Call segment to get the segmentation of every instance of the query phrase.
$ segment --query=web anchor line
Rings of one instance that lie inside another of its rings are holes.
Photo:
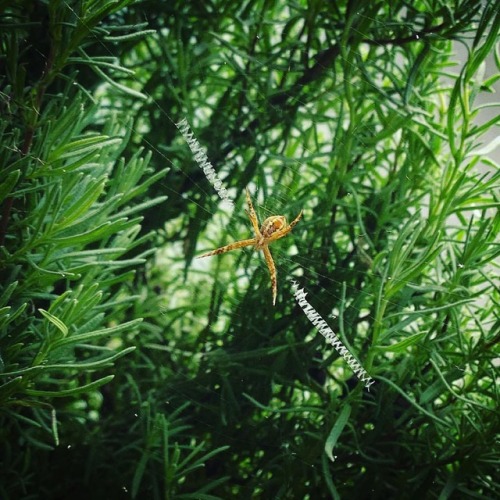
[[[361,365],[352,355],[318,312],[309,304],[305,298],[307,294],[303,289],[299,289],[298,283],[292,280],[292,287],[294,290],[294,296],[297,302],[311,323],[316,327],[321,335],[326,339],[327,343],[331,344],[344,359],[355,374],[365,385],[368,390],[375,382]]]
[[[194,156],[194,159],[203,171],[208,180],[212,185],[221,199],[233,207],[234,207],[234,202],[229,196],[227,191],[208,158],[204,149],[194,135],[186,118],[183,118],[180,122],[175,124],[186,141]]]

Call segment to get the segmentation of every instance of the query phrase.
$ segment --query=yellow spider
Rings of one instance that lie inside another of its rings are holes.
[[[258,220],[247,188],[246,196],[248,207],[247,213],[254,229],[255,237],[250,239],[238,241],[204,254],[196,258],[202,258],[225,253],[232,250],[252,245],[258,250],[262,250],[270,273],[271,279],[273,298],[273,305],[275,305],[277,294],[277,282],[275,265],[270,251],[268,245],[274,241],[287,235],[299,221],[302,216],[302,210],[296,218],[288,225],[285,216],[272,216],[264,220],[260,230]]]

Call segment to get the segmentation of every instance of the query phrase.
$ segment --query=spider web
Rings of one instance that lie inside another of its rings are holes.
[[[247,316],[242,310],[249,295],[259,295],[268,315],[278,319],[293,310],[295,316],[302,314],[295,302],[291,281],[295,280],[310,294],[309,298],[314,307],[329,313],[323,318],[331,325],[340,325],[339,335],[343,342],[363,365],[363,343],[344,333],[355,331],[362,340],[375,318],[363,299],[356,300],[350,291],[374,301],[377,297],[372,289],[355,289],[354,285],[341,280],[342,272],[357,273],[361,279],[367,275],[383,276],[383,266],[375,264],[370,235],[360,218],[353,226],[354,238],[348,239],[345,233],[336,233],[337,240],[314,245],[307,245],[307,239],[314,238],[314,226],[325,222],[315,219],[315,197],[309,197],[310,204],[302,207],[293,197],[298,191],[317,190],[326,185],[335,169],[331,163],[332,150],[340,151],[349,147],[342,135],[349,126],[349,117],[336,114],[337,109],[344,109],[341,87],[346,83],[335,67],[322,67],[327,75],[322,89],[325,98],[339,106],[331,112],[330,121],[314,116],[319,101],[308,102],[298,99],[297,106],[310,110],[309,118],[301,120],[303,125],[310,124],[311,131],[302,132],[309,140],[301,140],[301,131],[294,129],[290,131],[291,144],[279,144],[280,148],[263,149],[259,153],[257,175],[249,178],[246,186],[233,186],[230,174],[235,168],[245,170],[249,161],[249,154],[236,149],[223,163],[214,162],[214,167],[235,204],[233,208],[219,202],[214,188],[205,177],[200,176],[195,163],[190,170],[172,161],[164,145],[151,144],[144,140],[144,145],[159,154],[172,169],[195,184],[201,196],[188,199],[195,213],[203,212],[208,221],[197,241],[196,256],[239,240],[255,237],[246,211],[244,188],[248,187],[260,224],[271,215],[284,215],[290,223],[303,208],[303,218],[288,236],[272,243],[270,248],[277,269],[278,295],[276,307],[272,308],[272,294],[269,273],[263,254],[249,247],[201,260],[189,260],[186,269],[186,252],[180,243],[168,244],[158,251],[156,261],[150,269],[165,290],[161,312],[169,329],[165,337],[149,348],[162,350],[179,364],[184,357],[186,369],[175,374],[194,384],[193,375],[205,358],[218,355],[229,342],[233,351],[245,351],[247,336],[267,336],[247,323],[245,332],[231,325],[238,318],[245,323]],[[337,379],[347,380],[352,374],[349,368],[311,326],[303,332],[301,341],[305,344],[316,341],[318,352],[324,353],[323,364]],[[159,111],[173,124],[187,117],[194,135],[203,147],[201,132],[210,121],[212,110],[207,107],[196,108],[191,116],[173,116],[157,102]],[[234,54],[227,47],[227,41],[215,34],[214,39],[220,42],[220,56],[216,64],[227,67],[229,72],[245,71],[245,59],[250,54]],[[380,134],[380,129],[374,125],[360,124],[357,139],[360,148],[368,155],[378,155],[370,136]],[[282,435],[284,460],[297,460],[314,467],[308,460],[295,454],[292,436]],[[200,340],[200,353],[193,355],[178,346],[186,330]],[[179,214],[179,218],[165,222],[165,235],[174,234],[181,227],[184,214]],[[187,393],[178,393],[180,397],[199,407],[212,411],[202,399]],[[324,260],[326,254],[335,259],[335,274],[328,267],[321,273],[315,264]],[[199,391],[224,399],[219,386],[198,386]],[[306,404],[311,401],[297,388],[288,410],[299,400]],[[344,203],[359,204],[358,194],[354,191],[345,195]],[[354,75],[362,69],[346,60],[341,52],[337,57],[341,64],[351,65]],[[174,140],[175,147],[189,149],[180,132]],[[164,183],[165,192],[184,197],[188,195]],[[249,98],[258,109],[259,89],[253,88]],[[379,170],[380,179],[388,178],[389,167],[387,161]],[[269,114],[280,114],[280,106],[270,103]],[[274,174],[284,162],[287,170],[278,177]],[[199,203],[207,197],[218,201],[210,205]],[[339,261],[339,250],[353,258]],[[365,321],[353,324],[351,318],[363,316]],[[384,85],[382,78],[373,84],[375,90]],[[397,227],[389,237],[396,241],[399,232]],[[286,410],[281,400],[274,411]],[[249,105],[244,111],[252,120],[252,110]],[[211,432],[224,434],[223,430],[213,426]],[[271,449],[273,445],[262,443],[262,450]],[[218,370],[217,363],[210,363],[210,370]],[[355,87],[360,84],[354,80],[348,83]],[[310,147],[313,142],[320,145],[318,149]],[[140,136],[140,125],[133,129]],[[417,287],[422,283],[404,282]],[[135,414],[139,409],[131,407],[131,413]],[[376,19],[370,19],[375,23],[385,26]],[[384,279],[398,279],[386,275]],[[252,400],[257,408],[260,402]]]

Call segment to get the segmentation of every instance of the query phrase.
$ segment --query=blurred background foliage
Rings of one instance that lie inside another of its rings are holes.
[[[493,90],[499,76],[498,38],[500,15],[495,1],[304,1],[253,0],[243,1],[0,1],[1,218],[0,227],[0,497],[5,498],[387,498],[493,498],[498,490],[498,391],[495,384],[500,333],[498,274],[499,235],[499,170],[490,154],[498,143],[483,137],[498,128],[497,104],[479,105],[478,98]],[[279,287],[277,306],[272,306],[269,275],[262,257],[249,248],[198,262],[195,255],[251,235],[243,194],[248,186],[260,219],[283,213],[290,221],[303,208],[304,218],[287,238],[273,244]],[[307,298],[376,381],[368,392],[310,324],[293,297],[291,277],[307,290]],[[195,161],[174,123],[186,117],[236,204],[232,212],[225,207]],[[453,54],[458,44],[465,46],[466,60],[457,65]],[[484,71],[487,58],[497,67],[491,76]]]

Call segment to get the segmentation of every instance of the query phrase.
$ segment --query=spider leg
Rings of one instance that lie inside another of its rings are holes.
[[[303,214],[303,210],[301,210],[297,217],[291,222],[289,226],[290,230],[301,220]]]
[[[253,206],[248,189],[246,189],[246,197],[248,206],[248,210],[247,212],[248,214],[253,227],[256,238],[258,240],[262,238],[262,235],[260,231],[259,226],[258,219]]]
[[[256,240],[255,237],[251,239],[242,240],[219,248],[199,256],[195,258],[209,257],[210,256],[222,254],[230,251],[236,249],[248,246],[255,244]]]
[[[264,245],[262,248],[268,268],[270,273],[272,289],[273,299],[273,307],[276,303],[277,291],[277,277],[276,268],[270,251],[268,245]]]

